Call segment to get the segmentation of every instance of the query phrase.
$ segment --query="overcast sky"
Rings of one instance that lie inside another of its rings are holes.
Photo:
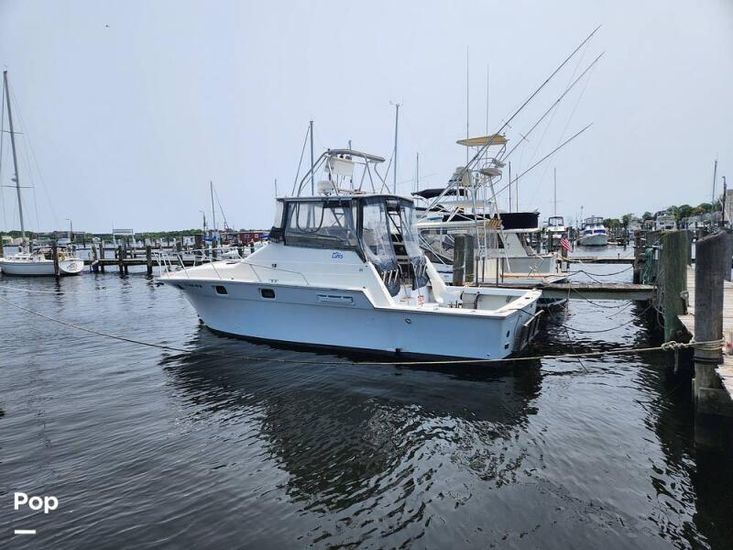
[[[485,133],[487,76],[489,70],[489,129],[494,130],[597,25],[604,25],[591,42],[506,131],[512,145],[594,57],[605,51],[602,60],[512,157],[515,175],[588,123],[594,126],[520,181],[520,208],[553,214],[552,170],[558,168],[558,214],[616,216],[684,203],[696,204],[711,200],[714,158],[719,158],[719,175],[733,176],[733,4],[730,0],[567,1],[398,2],[158,1],[67,1],[0,0],[0,63],[8,69],[15,101],[22,183],[36,186],[23,192],[31,229],[65,228],[70,217],[78,230],[109,231],[114,226],[146,231],[200,226],[201,210],[209,210],[208,181],[212,178],[231,227],[270,227],[272,219],[275,177],[281,194],[291,189],[309,119],[315,121],[316,152],[346,145],[389,157],[393,146],[394,108],[390,102],[400,102],[399,190],[407,194],[414,187],[415,153],[420,152],[421,187],[441,186],[465,157],[465,150],[454,143],[466,133],[466,53],[470,69],[470,134]],[[13,191],[3,187],[0,229],[19,227]],[[11,185],[7,134],[2,167],[2,185]]]

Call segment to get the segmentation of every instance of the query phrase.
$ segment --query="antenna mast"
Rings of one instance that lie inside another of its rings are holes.
[[[554,169],[554,216],[557,216],[557,171],[555,166]]]
[[[419,191],[419,152],[417,152],[416,155],[416,165],[415,184],[415,192]]]
[[[313,123],[312,119],[309,124],[310,147],[311,167],[311,195],[315,195],[314,170],[314,146]]]
[[[489,85],[490,81],[490,68],[487,63],[487,69],[486,92],[486,135],[490,134],[489,133],[489,107],[490,89]]]
[[[393,166],[393,192],[396,196],[397,192],[397,162],[398,140],[398,130],[399,110],[400,104],[395,102],[395,135],[394,139]]]
[[[214,198],[213,181],[210,180],[210,196],[212,213],[212,217],[213,231],[216,232],[217,230],[216,215],[215,213]]]
[[[470,100],[469,91],[469,49],[467,45],[466,54],[466,139],[469,139],[469,119],[470,105],[469,98]],[[469,158],[469,147],[466,147],[466,163],[468,166]]]
[[[4,85],[7,105],[9,128],[14,168],[14,179],[16,188],[19,214],[19,219],[21,227],[22,241],[25,242],[26,236],[25,230],[21,196],[21,188],[19,178],[15,138],[11,109],[10,96],[7,75],[7,69],[3,73]]]
[[[717,171],[718,159],[716,158],[714,162],[713,186],[711,204],[714,205],[715,203],[715,192],[717,175]],[[11,133],[12,131],[12,122],[11,124]]]

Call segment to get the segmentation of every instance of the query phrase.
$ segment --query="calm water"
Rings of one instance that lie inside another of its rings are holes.
[[[86,327],[186,349],[177,353],[110,340],[69,328],[0,303],[0,547],[9,548],[357,547],[672,548],[733,548],[733,454],[723,449],[697,447],[688,387],[665,374],[666,358],[660,354],[579,361],[543,360],[506,368],[417,368],[351,365],[348,357],[278,349],[214,335],[198,324],[194,311],[175,289],[157,286],[143,275],[85,275],[60,281],[0,278],[0,297],[27,308]],[[546,354],[652,343],[639,306],[611,302],[574,302],[550,321],[532,353]],[[47,514],[12,510],[13,491],[59,497],[59,510]],[[587,266],[595,274],[615,273],[625,267]],[[36,536],[12,536],[16,528],[37,528]],[[629,280],[630,270],[609,279]]]

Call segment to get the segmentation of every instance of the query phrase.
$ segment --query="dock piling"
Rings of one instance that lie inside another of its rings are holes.
[[[719,233],[699,239],[696,244],[695,287],[695,313],[694,324],[695,340],[699,342],[712,342],[722,339],[724,290],[724,270],[721,258],[728,248],[729,235],[725,233]],[[715,370],[722,361],[722,345],[701,344],[695,346],[694,355],[695,368],[694,393],[697,411],[702,413],[715,414],[720,408],[719,404],[728,397]]]
[[[92,261],[91,268],[92,272],[97,273],[99,272],[99,263],[97,249],[96,245],[93,244],[91,248],[92,256]]]
[[[660,237],[661,245],[659,264],[659,276],[657,281],[664,322],[664,341],[678,340],[680,334],[684,332],[684,328],[678,316],[686,314],[685,302],[682,293],[687,290],[687,232],[680,230],[664,232]]]
[[[152,251],[152,249],[150,245],[146,245],[145,249],[147,274],[148,276],[152,276],[153,272]]]
[[[473,235],[465,235],[465,270],[464,278],[466,284],[473,284],[475,281],[475,239]]]
[[[118,245],[116,253],[117,258],[116,258],[118,262],[119,274],[122,275],[124,274],[124,255],[122,245]]]
[[[58,255],[58,249],[57,242],[54,240],[52,244],[52,257],[53,261],[54,275],[57,280],[60,276],[59,260]]]
[[[723,263],[722,267],[723,271],[724,280],[730,282],[731,280],[731,273],[733,253],[733,235],[728,232],[724,232],[726,238],[724,239],[725,245],[724,251],[721,255],[721,259]]]
[[[466,240],[466,235],[455,235],[454,240],[453,276],[453,285],[458,286],[463,286],[464,282],[465,266]]]

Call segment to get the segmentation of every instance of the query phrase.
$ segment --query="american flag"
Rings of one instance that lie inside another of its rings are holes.
[[[571,244],[568,239],[564,236],[563,236],[560,241],[559,243],[562,248],[567,251],[571,251]]]

